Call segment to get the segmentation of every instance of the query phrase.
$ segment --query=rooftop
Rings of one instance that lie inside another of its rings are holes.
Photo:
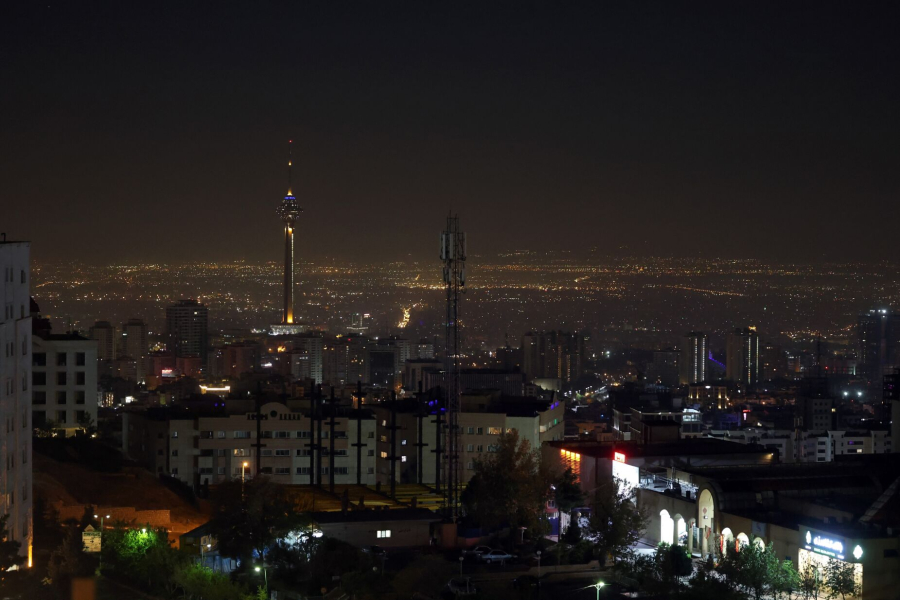
[[[356,510],[345,512],[319,512],[311,513],[313,521],[320,524],[335,523],[362,522],[405,521],[439,521],[440,517],[431,510],[423,508],[408,508],[406,509],[378,510]]]

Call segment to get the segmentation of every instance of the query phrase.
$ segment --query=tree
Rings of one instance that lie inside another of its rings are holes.
[[[569,529],[575,528],[575,532],[570,536],[566,538],[567,543],[575,544],[580,540],[581,532],[576,518],[572,515],[572,511],[576,508],[584,505],[585,498],[583,492],[575,474],[571,468],[568,468],[556,478],[552,486],[556,506],[560,514],[564,513],[569,515],[569,525],[565,532],[567,534]]]
[[[848,597],[856,596],[861,594],[860,586],[856,576],[856,565],[832,558],[828,562],[825,567],[825,588],[829,593],[829,598],[835,598],[839,597],[844,600]]]
[[[711,565],[703,563],[678,596],[687,600],[743,600],[746,596],[734,589],[727,581],[713,573]]]
[[[652,595],[669,596],[676,594],[684,587],[684,578],[690,575],[693,571],[693,562],[683,546],[672,546],[666,543],[660,543],[655,555],[637,554],[630,550],[625,553],[621,560],[617,562],[616,569],[627,577],[635,581],[643,590]]]
[[[239,560],[242,569],[246,569],[255,556],[262,557],[275,542],[291,532],[303,529],[308,520],[296,508],[288,496],[284,487],[264,477],[256,477],[243,484],[237,481],[220,484],[212,500],[215,512],[210,524],[213,534],[218,538],[220,554]]]
[[[769,595],[777,597],[797,587],[797,575],[789,561],[780,561],[775,554],[773,545],[763,548],[754,543],[742,545],[739,549],[729,547],[727,553],[718,570],[731,584],[753,596],[757,600]]]
[[[58,548],[51,553],[48,569],[48,576],[60,592],[66,594],[72,578],[90,576],[94,573],[95,561],[83,551],[82,529],[76,524],[72,523],[65,528],[62,542]]]
[[[561,541],[574,546],[580,542],[582,538],[582,534],[581,527],[579,522],[580,518],[577,513],[570,517],[569,525],[565,530],[561,538]]]
[[[172,580],[176,587],[182,591],[183,595],[189,599],[208,600],[235,600],[254,599],[259,596],[255,594],[248,596],[243,593],[242,589],[231,582],[228,576],[214,571],[198,563],[190,562],[181,565],[175,570]],[[264,589],[262,598],[266,598]]]
[[[461,499],[467,515],[481,527],[494,528],[506,523],[514,530],[519,527],[524,527],[533,532],[542,530],[546,524],[545,515],[545,506],[550,497],[552,477],[548,466],[541,462],[539,452],[533,450],[527,440],[520,440],[516,430],[500,435],[495,450],[474,461],[475,474],[463,494]]]
[[[601,486],[596,490],[591,507],[592,512],[588,521],[588,537],[594,544],[597,551],[602,558],[608,555],[615,557],[625,552],[641,539],[647,524],[646,514],[637,507],[634,501],[635,490],[629,486],[622,485],[621,480],[615,479],[613,481]]]
[[[25,558],[19,554],[21,546],[19,542],[9,539],[9,534],[7,524],[9,517],[9,513],[0,517],[0,571],[6,571],[15,566],[23,564]]]
[[[818,600],[819,594],[823,588],[823,573],[821,573],[819,567],[811,561],[807,561],[805,565],[800,571],[798,575],[798,588],[806,600]]]

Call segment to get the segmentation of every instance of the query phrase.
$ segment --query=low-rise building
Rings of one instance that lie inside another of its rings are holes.
[[[125,411],[123,415],[123,451],[155,473],[167,474],[193,486],[216,483],[261,473],[272,477],[274,481],[287,484],[304,484],[334,481],[339,484],[358,483],[374,484],[376,463],[374,455],[364,450],[358,463],[354,449],[356,442],[374,446],[375,422],[367,410],[357,418],[355,411],[336,411],[332,437],[331,415],[313,418],[309,410],[293,409],[280,402],[266,402],[258,413],[246,402],[224,401],[205,403],[203,410],[165,409]]]

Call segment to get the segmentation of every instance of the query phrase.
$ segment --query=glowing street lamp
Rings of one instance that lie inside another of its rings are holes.
[[[587,587],[594,587],[596,591],[596,594],[597,600],[599,600],[600,590],[602,588],[605,586],[605,582],[600,581],[599,582],[595,584],[591,584],[591,585]]]
[[[265,564],[261,567],[256,565],[254,569],[256,573],[263,571],[267,597],[269,592],[268,588],[267,577],[267,572]]]

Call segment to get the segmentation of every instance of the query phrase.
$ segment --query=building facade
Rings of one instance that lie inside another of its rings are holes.
[[[64,430],[67,437],[91,424],[96,424],[98,400],[98,346],[95,340],[85,338],[77,333],[37,335],[33,336],[32,367],[33,396],[32,409],[35,427],[51,424],[54,429]]]
[[[27,559],[26,565],[30,567],[33,537],[32,522],[32,447],[31,397],[32,391],[31,356],[32,321],[30,303],[30,242],[9,242],[0,240],[0,269],[3,275],[0,285],[0,300],[2,307],[0,322],[0,424],[4,435],[0,436],[0,514],[9,516],[7,524],[9,539],[20,544],[20,554]]]
[[[206,306],[193,299],[185,299],[166,308],[166,328],[167,348],[177,358],[186,358],[199,357],[205,369],[208,359],[208,310]]]
[[[687,385],[706,382],[709,378],[708,369],[709,342],[707,335],[701,332],[690,332],[684,338],[682,344],[679,368],[680,372],[680,384]]]
[[[172,476],[192,486],[218,483],[255,475],[258,471],[282,484],[309,484],[318,466],[318,482],[328,482],[333,471],[336,484],[356,484],[358,470],[363,484],[375,484],[375,455],[363,451],[361,465],[357,464],[354,444],[358,441],[371,446],[375,438],[375,421],[369,414],[360,420],[362,436],[357,436],[357,419],[349,415],[335,416],[334,437],[331,436],[330,418],[326,417],[319,421],[310,418],[308,411],[293,410],[281,403],[271,402],[261,406],[260,437],[257,437],[257,420],[255,411],[230,414],[181,416],[177,413],[128,411],[123,414],[123,451],[153,472]],[[317,456],[314,441],[313,423],[322,447],[322,456]],[[331,448],[334,444],[334,470],[331,471]]]

